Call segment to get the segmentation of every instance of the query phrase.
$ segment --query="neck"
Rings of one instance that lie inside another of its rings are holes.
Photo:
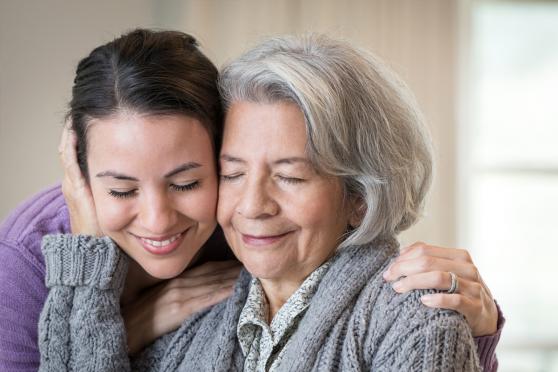
[[[121,296],[121,306],[123,307],[137,299],[143,290],[156,284],[162,280],[151,276],[136,262],[132,259],[130,259],[128,271],[123,292]]]
[[[270,323],[279,310],[287,301],[291,296],[303,283],[304,279],[292,281],[265,279],[260,279],[265,295],[269,305],[268,323]]]

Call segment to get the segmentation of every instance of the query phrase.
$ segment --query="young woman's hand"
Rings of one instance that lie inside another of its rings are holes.
[[[429,245],[421,242],[417,242],[408,247],[402,249],[400,255],[384,273],[384,279],[391,282],[395,291],[402,293],[415,289],[428,289],[432,288],[447,291],[451,286],[452,280],[450,272],[456,275],[458,287],[454,294],[440,293],[424,295],[421,299],[426,306],[456,310],[465,316],[475,337],[494,334],[497,329],[498,313],[496,305],[490,291],[484,282],[468,251],[461,249],[446,248]]]
[[[76,145],[77,139],[75,133],[71,128],[71,124],[68,120],[63,130],[60,143],[58,148],[60,159],[64,173],[62,184],[62,190],[69,211],[71,228],[73,234],[82,234],[86,235],[99,236],[103,235],[98,223],[93,199],[90,188],[81,171],[78,165]]]
[[[209,262],[194,268],[187,270],[179,276],[157,285],[147,291],[136,300],[123,306],[122,312],[127,331],[129,353],[132,355],[138,352],[161,336],[175,330],[190,316],[210,306],[222,301],[230,295],[242,267],[238,261],[225,261],[221,262]]]

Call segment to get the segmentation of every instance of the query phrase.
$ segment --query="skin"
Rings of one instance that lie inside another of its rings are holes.
[[[138,351],[158,337],[177,328],[184,319],[193,313],[221,301],[229,295],[240,270],[237,262],[210,263],[185,271],[216,226],[215,211],[217,196],[217,179],[212,144],[208,133],[197,120],[183,116],[150,116],[127,112],[112,117],[90,122],[88,137],[88,162],[90,183],[86,182],[77,165],[75,146],[76,140],[72,131],[65,130],[60,147],[61,158],[65,171],[62,187],[69,208],[73,233],[110,236],[132,258],[121,302],[128,335],[128,345],[131,353]],[[177,247],[166,255],[154,254],[147,250],[141,238],[164,241],[181,232]]]
[[[307,140],[303,114],[294,103],[261,104],[241,101],[232,104],[227,114],[223,143],[220,156],[221,182],[219,194],[218,219],[233,252],[251,274],[260,279],[270,306],[269,321],[309,274],[332,256],[350,221],[349,205],[344,201],[340,178],[319,174],[312,166],[305,152]]]
[[[208,133],[198,120],[183,116],[152,116],[123,113],[114,117],[91,121],[88,133],[88,162],[90,185],[100,229],[109,236],[154,280],[172,278],[183,272],[216,227],[215,212],[217,201],[217,181],[211,140]],[[152,247],[160,253],[162,248],[155,245],[170,242],[173,238],[179,239],[165,246],[172,247],[178,243],[178,247],[168,254],[159,255],[148,251]]]

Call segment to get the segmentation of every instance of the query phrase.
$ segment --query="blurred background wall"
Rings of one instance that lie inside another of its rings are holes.
[[[439,245],[468,247],[472,252],[477,264],[509,319],[500,348],[501,371],[558,371],[558,321],[552,317],[552,309],[558,308],[558,291],[554,288],[558,240],[552,232],[557,220],[551,210],[558,208],[558,151],[551,150],[558,135],[555,110],[545,114],[556,98],[555,84],[558,80],[558,5],[556,1],[376,0],[128,0],[66,1],[1,0],[0,6],[0,220],[24,199],[46,186],[58,182],[61,172],[57,157],[57,144],[77,62],[93,48],[136,26],[183,30],[196,36],[205,52],[219,66],[267,36],[287,33],[324,32],[347,39],[376,53],[400,74],[414,92],[430,126],[436,148],[436,175],[423,220],[401,238],[405,244],[419,239]],[[538,157],[517,157],[531,153],[543,154]],[[528,129],[538,125],[535,137]]]
[[[4,218],[20,201],[47,185],[56,183],[60,176],[56,148],[62,122],[70,96],[76,63],[93,48],[134,27],[150,27],[180,29],[196,36],[210,58],[219,66],[266,36],[286,33],[325,32],[346,38],[377,53],[401,75],[415,93],[426,115],[436,141],[438,173],[425,219],[415,229],[422,238],[441,244],[456,245],[454,182],[455,145],[454,140],[454,118],[455,64],[458,2],[442,0],[410,1],[380,1],[286,0],[282,1],[238,0],[149,1],[145,0],[103,1],[94,2],[53,0],[45,1],[4,1],[0,9],[0,165],[2,176],[2,192],[0,196],[0,218]]]

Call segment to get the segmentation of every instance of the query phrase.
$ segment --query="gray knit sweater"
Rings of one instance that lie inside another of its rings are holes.
[[[119,308],[119,299],[125,279],[128,258],[107,238],[91,238],[83,236],[56,235],[43,238],[43,249],[47,270],[46,279],[50,292],[41,316],[39,327],[39,344],[41,352],[41,371],[242,371],[244,359],[236,334],[237,321],[246,299],[251,277],[249,273],[243,271],[229,299],[189,318],[177,331],[160,338],[131,361],[127,355],[125,331]],[[278,370],[285,371],[480,371],[475,345],[470,330],[462,316],[452,311],[427,308],[420,303],[421,290],[399,295],[383,279],[381,273],[397,253],[395,241],[384,241],[361,247],[350,247],[339,253],[321,282],[298,328],[286,348]]]

